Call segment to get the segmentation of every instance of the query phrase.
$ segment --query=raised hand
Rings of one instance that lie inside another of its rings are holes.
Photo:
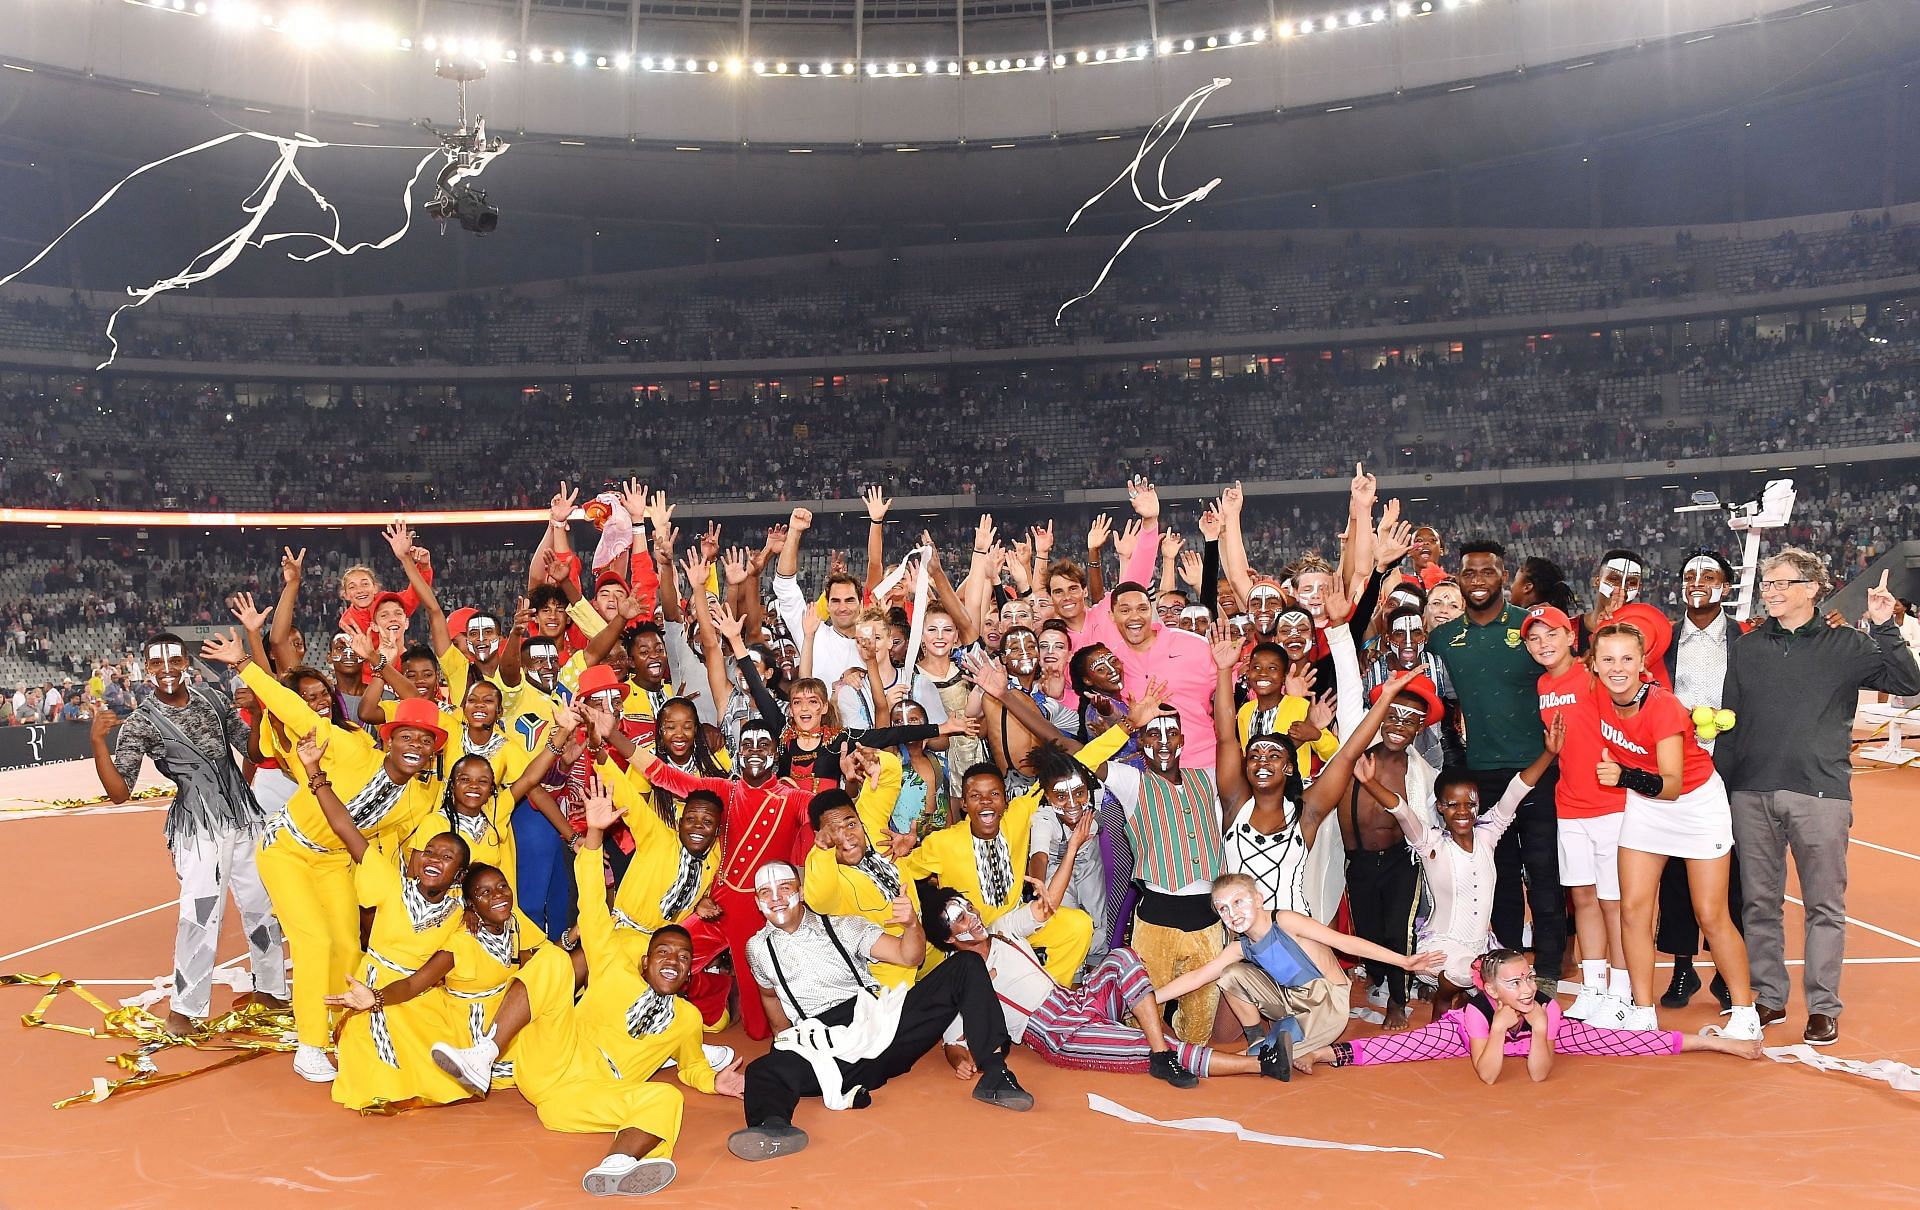
[[[284,547],[281,559],[281,570],[283,585],[298,585],[303,578],[304,561],[307,551],[305,547],[301,548],[297,555],[288,547]]]
[[[1141,538],[1144,526],[1140,517],[1128,521],[1120,535],[1114,539],[1114,550],[1123,565],[1131,558]]]
[[[311,775],[319,770],[325,752],[331,739],[323,742],[319,737],[319,728],[317,728],[298,738],[296,745],[296,752],[303,765]]]
[[[619,502],[628,515],[630,521],[636,526],[642,524],[647,518],[649,495],[649,487],[635,478],[630,478],[617,489]]]
[[[583,803],[586,827],[590,830],[604,832],[624,816],[625,811],[616,807],[610,794],[596,775],[588,779]]]
[[[121,718],[102,702],[94,701],[90,721],[90,738],[96,742],[103,741],[111,730],[121,722]]]
[[[1197,552],[1189,550],[1180,554],[1177,563],[1177,569],[1180,580],[1196,593],[1203,592],[1204,562],[1203,557]]]
[[[1143,521],[1150,522],[1158,518],[1161,506],[1155,485],[1144,476],[1135,476],[1127,482],[1128,494],[1136,513]]]
[[[726,583],[730,586],[744,583],[749,577],[749,552],[740,547],[733,547],[727,551],[721,560],[722,574]]]
[[[1054,530],[1052,520],[1048,520],[1044,526],[1031,527],[1029,532],[1037,561],[1045,562],[1053,549],[1054,543]]]
[[[396,558],[404,562],[408,561],[416,544],[414,532],[405,524],[404,519],[397,518],[383,530],[383,536]]]
[[[845,551],[835,549],[829,553],[829,576],[843,576],[848,574]]]
[[[648,501],[646,515],[648,522],[657,533],[670,529],[673,514],[678,506],[669,504],[667,494],[663,491],[653,492]]]
[[[1889,589],[1889,572],[1884,569],[1877,585],[1870,587],[1867,593],[1867,619],[1874,624],[1884,624],[1892,621],[1895,611],[1896,599]]]
[[[1546,751],[1556,756],[1562,752],[1567,732],[1567,723],[1562,712],[1556,710],[1551,723],[1546,730],[1544,740]]]
[[[512,623],[514,632],[525,638],[532,636],[533,617],[529,598],[522,596],[517,599]]]
[[[1058,906],[1049,899],[1046,893],[1046,885],[1040,878],[1029,875],[1023,877],[1023,883],[1032,886],[1037,893],[1034,899],[1028,901],[1027,908],[1036,922],[1043,924],[1052,917]]]
[[[264,610],[257,609],[252,592],[237,592],[229,602],[230,608],[239,624],[249,633],[258,633],[275,607],[270,605]]]
[[[1313,699],[1306,717],[1307,724],[1313,728],[1315,735],[1311,738],[1318,738],[1334,721],[1337,715],[1335,692],[1331,690]]]
[[[1223,518],[1216,504],[1204,510],[1198,520],[1198,526],[1205,541],[1218,541],[1224,528]]]
[[[1293,697],[1311,697],[1317,680],[1317,669],[1311,660],[1303,659],[1291,661],[1283,685],[1283,695]]]
[[[363,663],[372,660],[377,653],[377,646],[371,632],[350,619],[342,622],[343,632],[348,636],[349,646]]]
[[[1372,506],[1377,496],[1377,480],[1371,473],[1365,472],[1361,463],[1356,461],[1354,476],[1350,484],[1350,491],[1353,502],[1357,505],[1364,504],[1370,517]]]
[[[689,594],[698,597],[704,595],[711,562],[703,542],[688,552],[681,566],[687,580]]]
[[[1241,643],[1234,637],[1231,628],[1222,620],[1215,624],[1210,636],[1210,648],[1216,668],[1222,671],[1231,671],[1238,662],[1241,654]]]
[[[729,605],[723,601],[714,612],[712,618],[715,629],[722,637],[732,643],[741,642],[744,631],[744,619],[735,613]]]
[[[975,527],[972,550],[977,554],[983,554],[991,550],[995,543],[997,531],[990,514],[982,514]]]
[[[1165,682],[1156,678],[1149,677],[1141,696],[1129,706],[1127,717],[1135,730],[1141,728],[1160,713],[1160,709],[1169,688]]]
[[[880,485],[874,485],[867,488],[863,494],[863,498],[870,521],[877,522],[884,521],[889,511],[891,502]]]
[[[248,650],[237,631],[230,630],[226,635],[213,634],[202,644],[201,657],[210,661],[237,667],[247,662],[250,657]]]
[[[565,480],[559,483],[559,490],[551,497],[549,505],[549,521],[556,524],[566,524],[578,504],[579,492],[578,488],[570,489]]]
[[[1159,542],[1159,553],[1162,560],[1177,558],[1185,542],[1184,538],[1177,530],[1169,529],[1162,533]]]
[[[797,536],[811,527],[813,516],[810,510],[805,508],[796,508],[791,511],[787,527],[787,532],[789,537]]]
[[[559,705],[555,710],[551,726],[560,734],[571,734],[580,726],[581,720],[580,707],[575,701]]]
[[[1240,482],[1237,481],[1224,490],[1218,502],[1218,509],[1223,520],[1236,517],[1241,513],[1244,502],[1244,491]]]
[[[1089,526],[1087,538],[1087,547],[1090,552],[1097,552],[1103,549],[1112,536],[1112,525],[1110,519],[1104,514],[1097,514]]]
[[[1008,681],[1004,665],[997,659],[979,650],[969,650],[962,655],[962,668],[969,681],[989,697],[999,698],[1007,691]]]
[[[950,717],[940,725],[939,731],[942,736],[964,736],[977,738],[983,733],[982,718],[969,714],[957,714]]]

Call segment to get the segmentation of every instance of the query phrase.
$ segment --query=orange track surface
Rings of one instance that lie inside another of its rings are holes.
[[[1548,1083],[1533,1086],[1514,1068],[1496,1088],[1481,1088],[1465,1061],[1328,1071],[1284,1085],[1249,1077],[1213,1080],[1182,1093],[1144,1077],[1063,1072],[1019,1050],[1012,1061],[1039,1107],[1021,1116],[975,1104],[936,1056],[881,1092],[871,1110],[830,1114],[813,1101],[800,1110],[813,1145],[795,1158],[750,1166],[725,1153],[723,1137],[740,1124],[738,1103],[689,1093],[677,1182],[646,1204],[664,1206],[820,1207],[1010,1205],[1085,1207],[1103,1198],[1138,1206],[1407,1204],[1409,1198],[1639,1207],[1705,1199],[1746,1206],[1916,1205],[1920,1189],[1909,1158],[1920,1131],[1920,1097],[1857,1078],[1707,1054],[1655,1059],[1561,1059]],[[353,1116],[292,1075],[287,1056],[270,1055],[197,1080],[54,1112],[49,1103],[83,1090],[121,1045],[0,1023],[0,1205],[27,1207],[387,1206],[448,1195],[500,1207],[583,1204],[579,1174],[604,1154],[603,1138],[547,1133],[517,1094],[389,1119]],[[1849,915],[1912,940],[1850,929],[1848,958],[1907,958],[1906,964],[1848,966],[1840,1057],[1920,1061],[1920,818],[1911,810],[1920,770],[1861,774],[1854,837],[1907,855],[1852,845]],[[175,890],[155,813],[3,821],[11,909],[0,921],[1,955],[170,901]],[[4,971],[143,981],[167,970],[175,920],[170,906],[0,964]],[[1221,1116],[1268,1133],[1431,1149],[1446,1158],[1298,1150],[1126,1124],[1087,1110],[1089,1090],[1158,1118]],[[1706,993],[1662,1024],[1693,1031],[1714,1018]],[[11,1020],[37,1003],[39,988],[0,988],[0,1012]],[[1805,1016],[1797,995],[1769,1042],[1796,1043]],[[53,1020],[96,1025],[92,1009],[64,996]],[[1788,905],[1789,952],[1798,955],[1799,909]],[[232,923],[222,958],[243,952]],[[110,1003],[139,989],[97,987]],[[183,1063],[178,1050],[161,1057],[167,1071]],[[750,1048],[736,1030],[722,1041]]]

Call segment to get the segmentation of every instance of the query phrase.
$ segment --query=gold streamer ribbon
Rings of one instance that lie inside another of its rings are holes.
[[[248,1003],[207,1021],[197,1033],[183,1037],[169,1032],[161,1019],[142,1007],[113,1008],[85,987],[55,972],[42,975],[0,974],[0,986],[37,986],[49,989],[34,1008],[20,1018],[24,1028],[41,1028],[93,1038],[109,1038],[135,1042],[136,1047],[109,1060],[132,1075],[114,1081],[96,1077],[90,1090],[53,1103],[55,1110],[85,1103],[100,1103],[116,1093],[140,1091],[195,1077],[272,1053],[291,1053],[297,1044],[291,1011]],[[97,1027],[66,1025],[46,1020],[46,1014],[61,994],[68,991],[101,1013],[103,1023]],[[187,1071],[161,1072],[155,1060],[162,1053],[180,1047],[202,1052],[235,1052],[207,1066]]]
[[[45,811],[51,809],[70,809],[114,805],[105,794],[90,797],[46,800],[27,806],[0,807],[0,813],[25,813]],[[171,786],[154,786],[141,789],[132,793],[127,802],[173,797],[177,791]]]

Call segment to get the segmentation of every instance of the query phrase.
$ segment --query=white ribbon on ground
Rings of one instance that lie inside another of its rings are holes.
[[[288,138],[255,131],[238,131],[216,137],[139,167],[122,178],[56,238],[17,271],[0,278],[1,287],[40,263],[71,233],[100,210],[132,179],[166,164],[239,139],[251,138],[273,143],[278,153],[259,185],[241,200],[241,210],[247,217],[238,229],[197,254],[177,273],[146,286],[126,288],[133,301],[116,308],[105,327],[112,351],[96,370],[106,369],[117,358],[118,344],[114,329],[121,315],[163,293],[187,288],[212,278],[230,266],[244,250],[287,239],[313,239],[322,246],[309,254],[288,254],[292,260],[310,261],[329,254],[348,256],[364,250],[383,250],[403,238],[411,226],[413,189],[430,162],[447,154],[439,147],[426,150],[403,189],[404,221],[399,228],[378,241],[365,241],[348,246],[341,242],[341,215],[299,169],[294,160],[299,151],[340,146],[368,149],[373,145],[343,145],[328,143],[299,132]],[[292,231],[257,234],[290,179],[332,220],[332,235],[316,231]],[[418,151],[420,147],[374,149]]]
[[[1183,1131],[1233,1135],[1241,1141],[1288,1147],[1366,1152],[1389,1152],[1421,1155],[1436,1159],[1444,1159],[1443,1155],[1423,1148],[1379,1146],[1262,1133],[1250,1130],[1235,1121],[1219,1118],[1189,1118],[1164,1121],[1150,1117],[1089,1092],[1088,1101],[1090,1110],[1132,1123]]]
[[[1778,1063],[1795,1063],[1808,1066],[1818,1071],[1848,1074],[1886,1083],[1897,1091],[1920,1092],[1920,1072],[1911,1066],[1893,1060],[1883,1059],[1870,1062],[1837,1058],[1824,1054],[1804,1043],[1790,1046],[1765,1048],[1762,1053],[1768,1058]]]
[[[1217,177],[1196,189],[1176,198],[1166,193],[1165,178],[1166,162],[1183,138],[1207,97],[1231,83],[1231,78],[1214,78],[1210,83],[1195,90],[1149,128],[1138,151],[1116,178],[1076,210],[1066,227],[1069,232],[1082,214],[1124,181],[1128,182],[1137,201],[1158,216],[1131,231],[1108,260],[1091,287],[1062,304],[1056,314],[1056,327],[1067,308],[1096,292],[1104,282],[1113,265],[1139,235],[1164,222],[1190,203],[1204,199],[1222,180]],[[1143,190],[1140,173],[1159,142],[1171,133],[1173,138],[1160,153],[1152,185],[1159,200],[1150,199]]]

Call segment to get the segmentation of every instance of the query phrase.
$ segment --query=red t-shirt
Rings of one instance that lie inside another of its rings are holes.
[[[1632,717],[1622,718],[1608,694],[1596,693],[1605,745],[1619,764],[1658,774],[1657,745],[1666,736],[1682,736],[1685,759],[1682,777],[1682,793],[1691,792],[1709,780],[1715,771],[1711,756],[1696,740],[1692,720],[1687,710],[1672,693],[1658,686],[1650,686],[1645,701]]]
[[[1597,702],[1602,693],[1589,670],[1577,660],[1559,677],[1543,673],[1537,681],[1539,709],[1543,725],[1550,726],[1556,713],[1565,718],[1566,734],[1563,748],[1558,758],[1559,770],[1556,793],[1556,813],[1558,818],[1592,818],[1624,811],[1626,794],[1622,788],[1601,786],[1595,772],[1603,746]]]

